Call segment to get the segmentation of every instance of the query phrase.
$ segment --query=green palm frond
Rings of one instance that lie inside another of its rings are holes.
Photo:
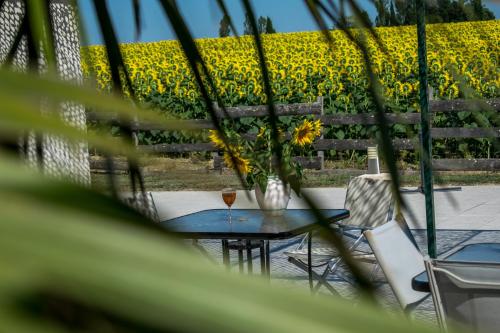
[[[0,264],[3,268],[0,274],[0,319],[3,329],[10,332],[56,332],[85,330],[95,332],[114,331],[137,332],[260,332],[361,332],[365,332],[368,326],[371,332],[434,332],[434,330],[416,323],[411,323],[399,316],[390,316],[369,305],[357,304],[338,298],[321,296],[312,297],[307,293],[294,291],[264,280],[226,273],[224,269],[215,266],[156,228],[141,222],[141,217],[113,200],[81,188],[41,177],[2,157],[0,165],[0,200],[12,203],[2,207],[2,222],[0,226]]]

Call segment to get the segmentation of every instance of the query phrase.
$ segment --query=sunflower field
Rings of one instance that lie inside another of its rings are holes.
[[[368,80],[360,52],[347,38],[342,31],[335,30],[330,33],[335,44],[330,48],[321,32],[278,33],[263,36],[268,67],[270,71],[275,103],[313,102],[319,96],[324,96],[325,113],[365,113],[375,111],[367,91]],[[452,99],[472,96],[486,98],[498,97],[500,84],[499,56],[500,52],[500,20],[490,21],[427,25],[429,80],[436,99]],[[162,42],[122,44],[122,50],[128,71],[138,98],[145,102],[185,118],[207,118],[206,111],[192,74],[177,41],[160,41]],[[382,88],[388,112],[418,112],[418,69],[416,28],[412,26],[375,28],[375,30],[386,50],[382,50],[372,38],[367,40],[370,57]],[[258,60],[251,36],[198,39],[198,45],[217,86],[217,91],[226,105],[258,105],[266,102]],[[489,139],[470,139],[464,140],[444,139],[435,141],[435,152],[441,156],[484,157],[491,155]],[[85,47],[83,66],[84,73],[89,79],[93,77],[98,88],[102,90],[110,90],[111,77],[105,58],[105,49],[100,46]],[[193,142],[207,137],[208,133],[194,134],[155,131],[140,134],[141,143]],[[335,126],[324,129],[325,138],[369,138],[375,135],[375,128],[361,125]],[[433,127],[479,127],[472,113],[464,112],[456,115],[436,114]],[[416,131],[415,126],[392,125],[393,136],[407,137]],[[255,131],[262,125],[259,119],[240,119],[241,129]],[[292,129],[298,120],[284,120]],[[486,117],[482,123],[492,121]]]

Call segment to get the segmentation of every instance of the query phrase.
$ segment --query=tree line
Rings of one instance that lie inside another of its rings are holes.
[[[481,0],[437,0],[435,1],[426,1],[425,13],[427,23],[443,23],[490,20],[495,19],[495,16],[491,10],[485,7]],[[374,0],[377,15],[375,19],[375,26],[391,26],[412,25],[416,24],[416,9],[414,0]],[[342,17],[339,25],[333,28],[348,27],[352,27],[362,22],[365,25],[373,26],[374,25],[366,11],[363,9],[359,18],[353,15]]]
[[[268,16],[259,16],[257,22],[258,34],[264,34],[277,33],[273,25],[272,19]],[[230,36],[231,32],[231,28],[230,26],[229,19],[227,15],[223,15],[222,19],[220,20],[219,27],[219,37],[226,37]],[[244,24],[244,30],[243,35],[252,35],[252,30],[249,16],[250,15],[246,14]]]
[[[493,12],[484,6],[481,0],[437,0],[435,1],[426,1],[426,6],[425,11],[427,23],[443,23],[488,20],[495,19]],[[416,9],[414,0],[375,0],[374,3],[377,11],[377,15],[375,22],[375,26],[390,26],[411,25],[416,24]]]
[[[362,10],[360,17],[354,15],[346,16],[342,16],[338,26],[333,28],[349,27],[353,27],[360,23],[371,26],[392,26],[411,25],[416,24],[416,9],[414,0],[373,0],[377,14],[373,23],[366,10]],[[491,20],[496,18],[493,12],[484,5],[481,0],[437,0],[433,1],[426,1],[426,23],[443,23],[472,21]],[[269,16],[258,16],[257,25],[259,34],[268,34],[276,32],[272,20]],[[219,24],[219,37],[226,37],[232,34],[228,16],[224,14]],[[244,23],[244,35],[252,35],[252,30],[248,14],[246,13]]]

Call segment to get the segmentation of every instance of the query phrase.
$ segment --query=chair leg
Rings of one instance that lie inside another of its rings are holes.
[[[379,269],[379,265],[378,263],[374,263],[371,271],[369,277],[369,281],[375,282],[376,276],[377,273]]]
[[[316,293],[322,285],[325,285],[326,281],[326,277],[330,274],[334,274],[335,272],[338,268],[342,260],[340,257],[333,260],[326,267],[324,272],[322,273],[321,278],[318,282],[314,287],[313,289],[313,293]],[[351,247],[348,248],[348,251],[351,252],[355,250],[362,242],[364,236],[360,235],[356,240]]]
[[[339,294],[322,276],[317,274],[316,272],[312,271],[312,276],[316,279],[320,281],[331,293],[335,295],[339,295]],[[289,258],[289,262],[293,263],[295,265],[305,271],[307,271],[308,267],[309,266],[300,261],[294,258]]]
[[[313,294],[318,292],[319,288],[324,284],[327,288],[329,284],[326,279],[329,274],[333,274],[337,269],[341,261],[341,258],[337,258],[337,259],[328,264],[325,269],[323,273],[320,275],[317,283],[312,290]]]

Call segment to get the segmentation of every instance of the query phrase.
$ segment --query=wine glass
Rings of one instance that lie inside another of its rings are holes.
[[[229,220],[230,224],[232,222],[231,217],[231,207],[234,202],[235,202],[236,196],[236,191],[232,188],[225,188],[221,190],[222,196],[222,197],[229,209]]]

